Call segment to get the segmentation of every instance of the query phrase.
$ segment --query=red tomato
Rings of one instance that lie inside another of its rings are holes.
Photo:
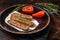
[[[44,11],[40,11],[31,15],[34,17],[37,18],[42,18],[45,14],[45,12]]]
[[[32,14],[34,10],[33,6],[29,5],[31,6],[26,6],[22,8],[22,11],[28,14]]]

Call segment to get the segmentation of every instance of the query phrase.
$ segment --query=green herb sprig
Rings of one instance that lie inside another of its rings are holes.
[[[35,5],[39,7],[43,7],[41,8],[48,10],[46,11],[52,12],[49,14],[53,15],[51,14],[56,14],[60,19],[60,14],[58,13],[59,11],[59,6],[51,3],[36,3]]]
[[[20,11],[24,6],[25,5],[21,4],[17,6],[13,11]]]

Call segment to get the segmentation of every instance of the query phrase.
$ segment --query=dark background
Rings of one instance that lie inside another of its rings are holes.
[[[7,7],[12,6],[12,5],[19,4],[19,3],[29,3],[32,4],[32,3],[38,3],[38,2],[41,3],[41,2],[45,2],[45,3],[53,3],[60,6],[60,0],[0,0],[0,12],[7,8]],[[50,23],[50,29],[51,29],[51,31],[49,36],[49,40],[60,40],[60,19],[57,18],[56,16],[53,18],[54,23]],[[10,35],[10,33],[6,32],[5,31],[2,31],[2,29],[0,28],[1,30],[0,30],[0,40],[18,40],[17,37],[14,37],[14,36]],[[0,13],[1,14],[1,13]]]
[[[0,0],[0,8],[4,8],[3,9],[7,6],[10,6],[15,4],[24,3],[28,3],[32,4],[34,1],[34,3],[38,3],[39,1],[39,3],[43,2],[48,3],[52,3],[56,4],[60,6],[60,0]]]

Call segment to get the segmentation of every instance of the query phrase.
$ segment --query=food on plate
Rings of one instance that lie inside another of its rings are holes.
[[[33,25],[33,22],[30,21],[33,19],[32,16],[24,14],[22,14],[18,13],[20,14],[14,13],[11,15],[11,19],[14,20],[16,20],[25,24],[31,26]]]
[[[32,17],[38,18],[42,18],[45,14],[45,12],[44,11],[40,11],[35,13],[34,10],[33,6],[31,5],[26,6],[22,5],[23,6],[19,6],[17,7],[6,17],[5,22],[12,27],[20,31],[23,30],[21,31],[27,31],[34,30],[39,24],[39,22],[35,19]],[[20,12],[21,10],[21,14]],[[20,11],[19,12],[19,10],[20,10]],[[29,14],[29,15],[28,16],[28,14]],[[21,29],[22,30],[20,30],[20,29]]]
[[[32,14],[34,11],[34,10],[33,6],[29,5],[30,6],[24,6],[22,9],[22,11],[28,14]]]
[[[33,27],[34,23],[31,21],[33,20],[32,16],[20,13],[13,13],[13,15],[12,13],[9,21],[8,19],[8,23],[10,23],[12,25],[22,29],[26,30],[30,27]],[[26,27],[26,28],[25,29],[25,27]]]
[[[33,19],[33,17],[29,15],[20,13],[18,12],[19,13],[14,13],[11,15],[11,19],[15,18],[13,19],[18,18],[19,20],[20,17],[23,18],[31,20]]]
[[[31,15],[34,17],[37,18],[42,18],[45,14],[45,12],[44,11],[40,11]]]
[[[30,27],[26,25],[17,21],[13,20],[8,20],[8,23],[16,27],[20,28],[24,30],[28,30],[29,28]]]
[[[21,17],[26,18],[30,20],[34,19],[33,18],[31,15],[21,14]]]

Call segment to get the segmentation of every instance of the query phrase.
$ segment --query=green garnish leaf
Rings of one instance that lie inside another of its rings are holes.
[[[18,5],[18,7],[17,7],[12,11],[19,11],[25,6],[23,5]]]
[[[47,11],[52,12],[49,14],[56,14],[59,18],[60,16],[58,12],[60,12],[59,10],[59,6],[51,3],[36,3],[35,5],[42,8],[45,9],[46,7]],[[41,7],[41,6],[42,6],[43,7]]]

